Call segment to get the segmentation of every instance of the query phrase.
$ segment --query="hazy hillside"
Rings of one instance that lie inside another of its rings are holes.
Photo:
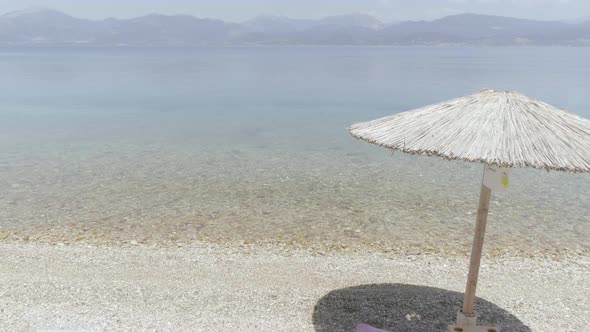
[[[319,20],[292,19],[286,17],[264,16],[240,23],[233,23],[184,15],[171,16],[155,14],[129,19],[88,20],[75,18],[53,10],[10,12],[0,16],[0,45],[122,45],[143,46],[190,45],[241,45],[245,44],[326,45],[336,44],[347,45],[429,45],[452,44],[485,45],[561,45],[590,46],[590,21],[563,22],[553,21],[537,21],[503,17],[469,14],[454,15],[431,21],[414,21],[386,24],[369,15],[356,14],[327,17]]]

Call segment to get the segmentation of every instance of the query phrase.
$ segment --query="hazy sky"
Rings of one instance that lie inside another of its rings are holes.
[[[0,0],[0,12],[6,12],[28,8],[53,8],[78,17],[98,19],[109,17],[127,18],[155,12],[166,14],[188,14],[196,16],[218,18],[230,21],[240,21],[264,14],[273,15],[281,15],[299,18],[312,18],[349,13],[366,13],[371,14],[385,21],[431,19],[453,14],[468,12],[536,19],[569,19],[590,16],[590,0]]]

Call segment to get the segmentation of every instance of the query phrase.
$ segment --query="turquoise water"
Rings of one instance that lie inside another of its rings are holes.
[[[185,245],[195,241],[231,243],[277,243],[321,249],[366,249],[380,251],[469,251],[482,166],[393,153],[350,138],[346,129],[351,123],[380,117],[487,88],[516,90],[590,118],[588,91],[590,84],[590,48],[259,47],[249,48],[139,49],[0,49],[0,173],[0,238],[8,241],[75,242],[105,244]],[[489,252],[588,253],[590,249],[590,175],[518,170],[512,175],[510,192],[496,195],[492,205],[486,248]]]

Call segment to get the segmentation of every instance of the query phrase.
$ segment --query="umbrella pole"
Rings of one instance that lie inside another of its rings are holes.
[[[473,310],[476,289],[478,278],[485,231],[490,203],[492,191],[484,185],[482,181],[479,204],[471,256],[469,271],[464,298],[463,308],[462,312],[465,317],[475,317]]]

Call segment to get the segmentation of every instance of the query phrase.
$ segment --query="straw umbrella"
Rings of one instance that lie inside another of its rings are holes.
[[[526,167],[569,172],[590,172],[590,121],[513,91],[498,91],[487,89],[474,94],[367,122],[354,124],[350,129],[352,136],[370,143],[411,154],[443,157],[449,160],[461,160],[485,164],[467,282],[462,310],[458,314],[457,325],[450,326],[449,330],[463,331],[461,325],[477,332],[475,314],[473,310],[485,230],[492,191],[502,191],[507,187],[510,169],[516,167]]]

